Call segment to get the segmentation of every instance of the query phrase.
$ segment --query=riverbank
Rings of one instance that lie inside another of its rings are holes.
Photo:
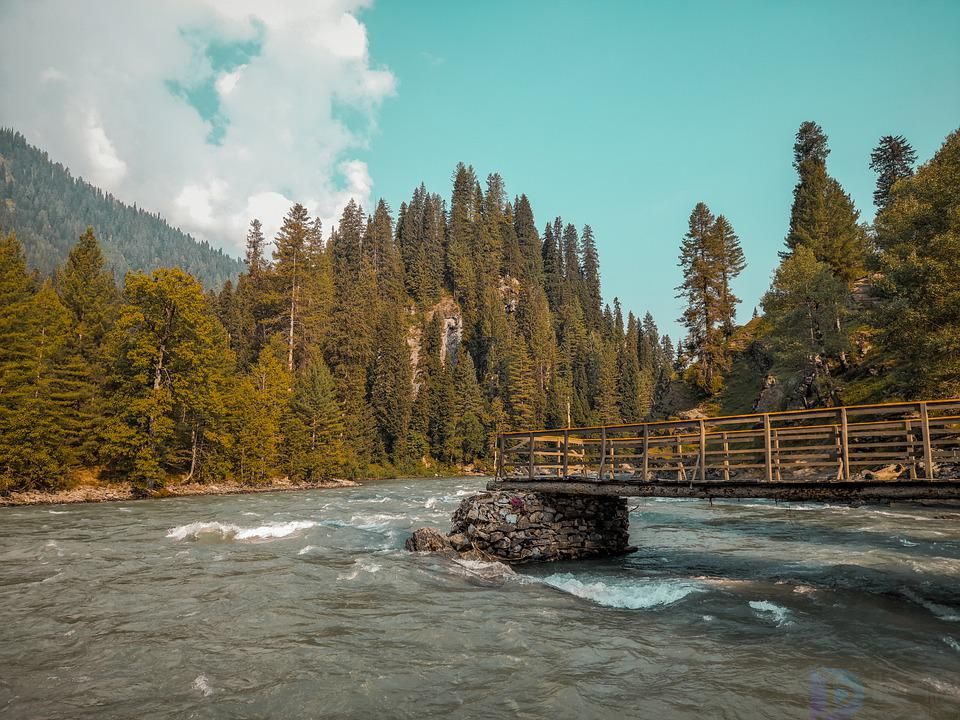
[[[52,504],[96,503],[144,499],[129,482],[80,484],[70,489],[50,492],[36,491],[14,492],[7,495],[0,495],[0,507]],[[331,480],[296,484],[281,478],[262,485],[249,485],[228,481],[206,484],[196,483],[170,484],[148,499],[157,498],[202,495],[225,495],[351,487],[360,484],[349,480]]]

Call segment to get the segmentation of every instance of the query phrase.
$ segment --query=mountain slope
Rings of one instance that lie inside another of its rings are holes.
[[[209,288],[219,288],[225,280],[235,278],[243,268],[241,262],[171,226],[158,215],[124,204],[111,195],[79,178],[74,178],[66,167],[50,160],[46,153],[28,144],[22,134],[4,128],[0,130],[0,233],[15,232],[25,251],[28,265],[47,275],[63,260],[87,226],[93,227],[108,262],[119,278],[131,270],[151,271],[159,267],[178,266],[197,277]]]

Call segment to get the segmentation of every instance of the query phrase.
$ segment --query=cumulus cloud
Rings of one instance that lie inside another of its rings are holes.
[[[366,165],[353,154],[367,145],[379,104],[394,92],[396,82],[389,70],[371,66],[366,30],[357,15],[367,0],[169,0],[163,3],[102,0],[92,6],[70,0],[10,0],[0,5],[0,22],[8,31],[0,48],[0,125],[12,127],[74,171],[128,202],[159,211],[172,223],[229,251],[239,252],[250,217],[258,216],[272,233],[293,200],[302,202],[329,227],[351,196],[368,207],[373,184]]]

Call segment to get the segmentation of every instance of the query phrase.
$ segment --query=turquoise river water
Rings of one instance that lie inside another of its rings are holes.
[[[483,479],[432,479],[383,482],[345,489],[82,505],[0,508],[0,716],[15,718],[633,718],[960,718],[960,509],[950,507],[785,505],[762,502],[637,501],[631,517],[634,553],[622,559],[519,567],[515,574],[493,565],[406,553],[401,547],[412,529],[426,524],[447,528],[450,514],[463,497],[484,487]]]

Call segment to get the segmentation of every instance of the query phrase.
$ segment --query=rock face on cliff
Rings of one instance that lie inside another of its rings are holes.
[[[433,528],[419,528],[407,542],[407,550],[454,553],[463,557],[496,559],[513,564],[622,554],[633,550],[629,545],[629,520],[626,500],[619,498],[528,493],[487,492],[465,498],[453,515],[451,532],[445,536]]]

